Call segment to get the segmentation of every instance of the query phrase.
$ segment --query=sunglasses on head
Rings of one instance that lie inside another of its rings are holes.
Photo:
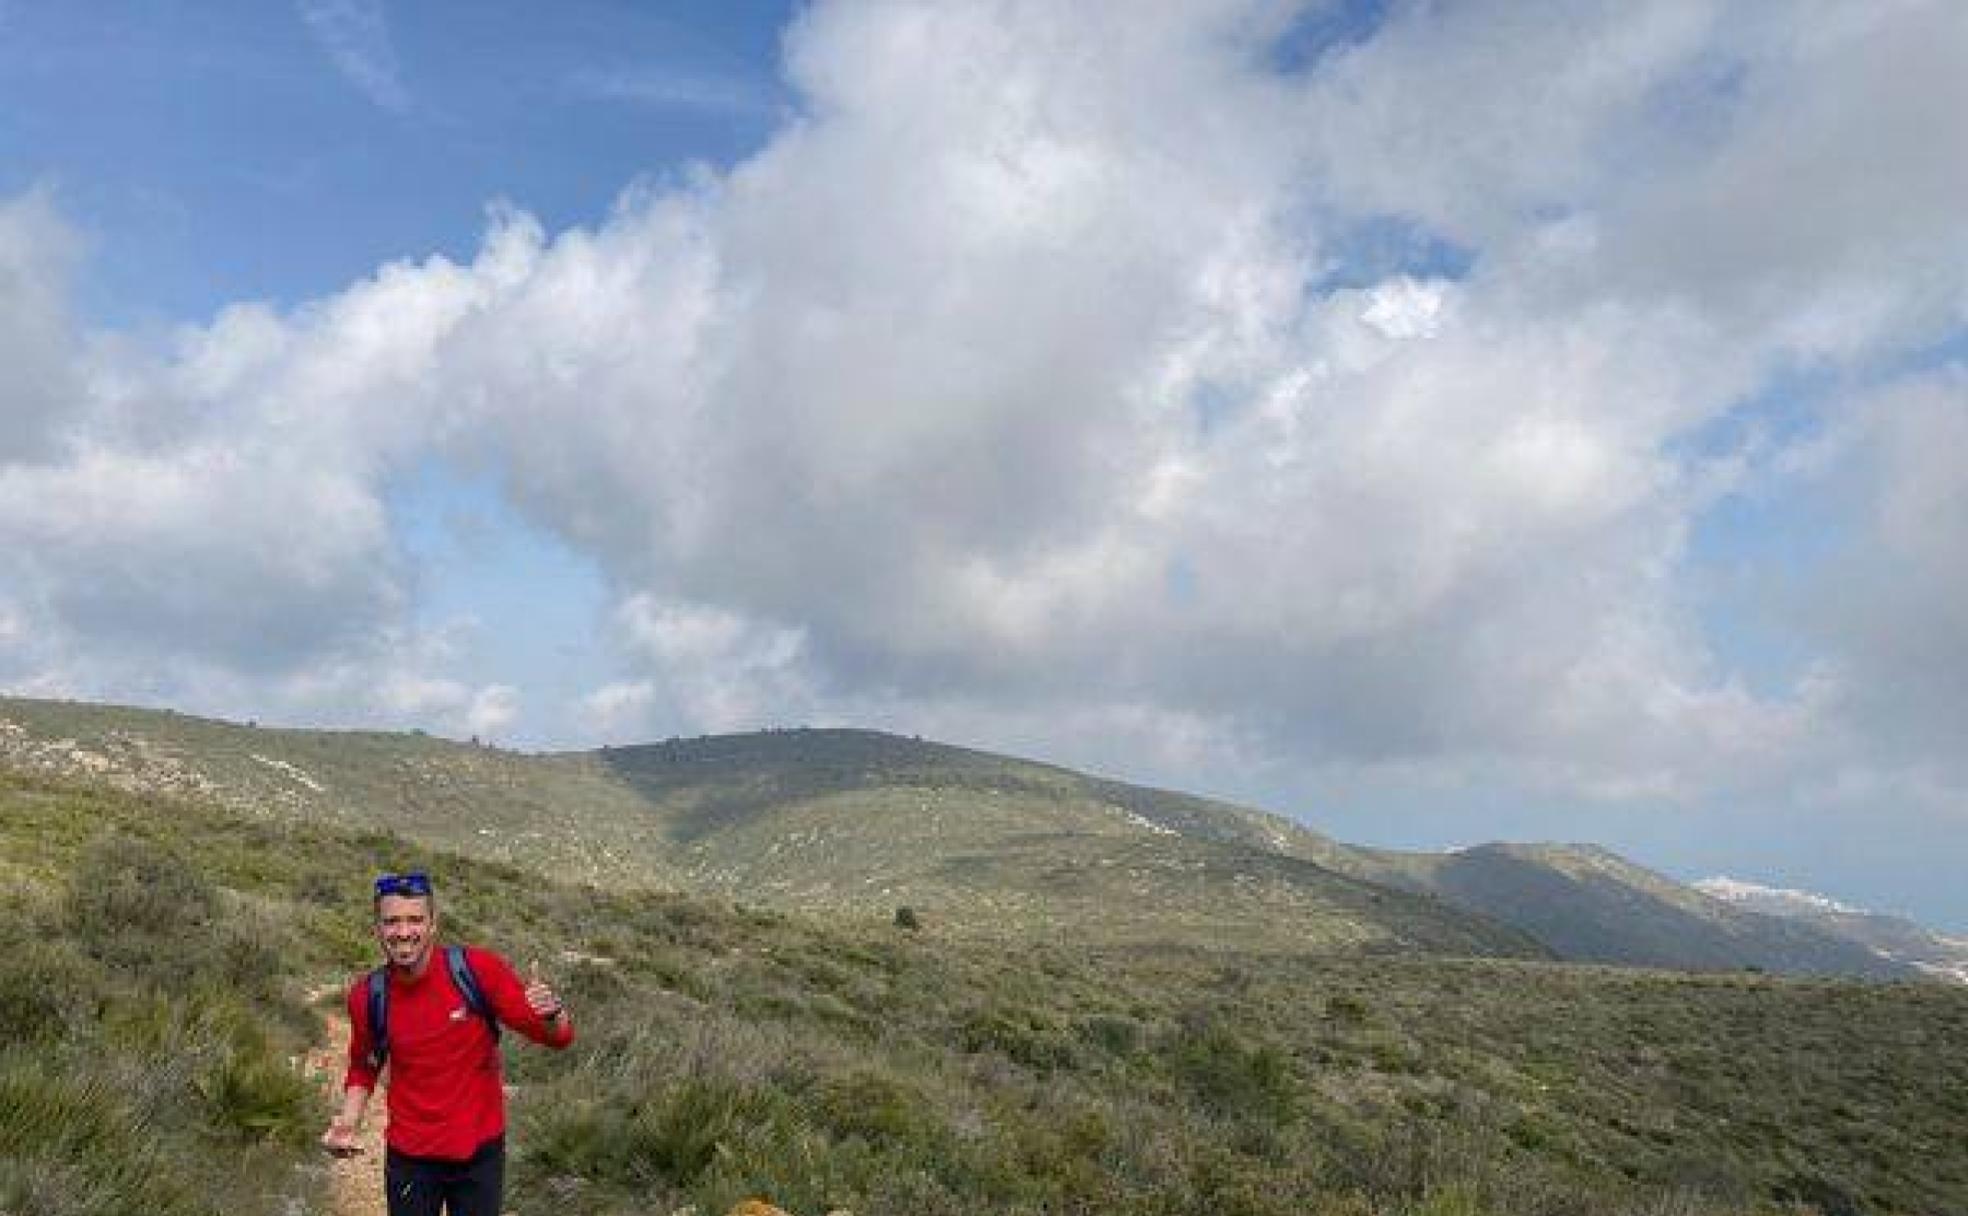
[[[432,895],[432,886],[428,875],[422,871],[412,871],[401,874],[385,873],[375,880],[374,889],[376,897],[391,896],[408,896],[417,897]]]

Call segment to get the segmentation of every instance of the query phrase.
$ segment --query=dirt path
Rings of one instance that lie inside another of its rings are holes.
[[[384,1106],[379,1095],[371,1104],[358,1139],[363,1151],[355,1157],[330,1159],[330,1210],[332,1216],[387,1216],[382,1182]],[[341,1082],[345,1069],[349,1024],[339,1004],[326,1012],[323,1038],[306,1054],[303,1071],[320,1085],[324,1097],[323,1111],[338,1109],[341,1099]],[[317,999],[339,988],[313,994]],[[321,1125],[327,1126],[325,1113]]]

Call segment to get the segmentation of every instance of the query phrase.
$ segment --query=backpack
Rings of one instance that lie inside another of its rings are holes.
[[[367,1058],[369,1069],[380,1072],[388,1057],[388,966],[379,966],[370,972],[367,981],[367,1013],[372,1046]],[[491,1032],[495,1046],[499,1041],[501,1028],[472,971],[464,947],[450,944],[442,949],[447,970],[454,985],[462,996],[468,1009],[482,1018]]]

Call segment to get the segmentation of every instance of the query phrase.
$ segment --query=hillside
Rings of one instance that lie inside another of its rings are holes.
[[[492,859],[522,856],[575,878],[674,882],[660,855],[646,848],[645,805],[591,754],[529,755],[409,733],[279,729],[223,722],[172,712],[70,702],[0,698],[0,765],[20,772],[88,779],[131,792],[177,795],[218,802],[255,817],[278,821],[321,822],[353,828],[401,828],[425,843]]]
[[[541,869],[471,860],[374,832],[256,817],[207,800],[122,793],[102,784],[0,776],[0,1209],[25,1216],[319,1210],[324,1177],[308,1148],[326,1113],[290,1064],[319,1022],[301,994],[366,965],[367,876],[414,864],[437,874],[452,934],[546,961],[575,1009],[580,1040],[563,1056],[513,1046],[512,1207],[570,1214],[726,1210],[741,1195],[765,1194],[802,1215],[844,1206],[864,1216],[1239,1213],[1245,1216],[1768,1216],[1857,1211],[1874,1216],[1968,1210],[1968,1152],[1957,1132],[1968,1107],[1968,990],[1939,985],[1803,981],[1742,974],[1705,977],[1496,960],[1092,948],[1041,941],[1014,947],[880,925],[842,926],[705,899],[566,883]]]
[[[1968,938],[1938,933],[1905,918],[1847,906],[1808,892],[1778,889],[1716,877],[1692,884],[1704,894],[1743,909],[1807,924],[1820,931],[1850,941],[1891,960],[1939,978],[1968,984]]]
[[[1645,966],[1708,970],[1752,968],[1782,973],[1911,978],[1915,970],[1862,944],[1799,922],[1737,908],[1593,846],[1491,844],[1446,854],[1409,856],[1394,865],[1361,867],[1382,880],[1425,892],[1524,930],[1567,959]]]
[[[1404,853],[1349,847],[1276,815],[978,751],[869,731],[801,729],[688,739],[584,753],[529,755],[409,734],[266,729],[157,711],[0,698],[0,767],[214,800],[259,818],[402,831],[422,843],[490,860],[523,860],[584,881],[627,882],[712,893],[858,922],[884,922],[905,905],[945,932],[1021,940],[1037,935],[1095,944],[1223,944],[1285,952],[1410,952],[1565,959],[1668,967],[1896,977],[1917,974],[1911,964],[1815,925],[1737,909],[1595,848],[1495,845],[1448,854]]]
[[[1488,919],[1465,915],[1431,897],[1381,886],[1275,850],[1272,838],[1197,825],[1239,823],[1238,813],[1189,798],[1101,781],[1050,766],[867,731],[793,730],[605,750],[611,770],[646,798],[689,887],[806,909],[865,914],[907,906],[957,929],[1117,944],[1211,944],[1234,940],[1251,949],[1403,951],[1536,957],[1546,953],[1536,943]]]
[[[1360,924],[1362,912],[1394,910],[1389,890],[1414,892],[1521,932],[1565,960],[1674,968],[1907,978],[1919,973],[1906,962],[1820,928],[1732,906],[1593,846],[1494,845],[1440,854],[1363,849],[1336,842],[1280,816],[949,746],[858,731],[786,731],[608,750],[606,761],[658,807],[693,886],[781,895],[801,906],[855,906],[873,892],[895,901],[986,910],[994,925],[1016,925],[1063,917],[1072,925],[1102,924],[1106,940],[1251,941],[1251,929],[1288,909],[1330,924]],[[1409,921],[1400,939],[1456,952],[1496,953],[1496,947],[1441,938],[1430,917]],[[1359,938],[1304,936],[1300,945],[1345,945]],[[1341,915],[1319,917],[1313,899],[1341,901]],[[1339,873],[1371,885],[1349,890],[1332,884]],[[1227,918],[1247,926],[1221,937]]]
[[[679,887],[860,920],[886,921],[905,904],[952,931],[1016,939],[1036,931],[1088,942],[1208,944],[1227,940],[1288,951],[1406,951],[1540,958],[1549,952],[1521,933],[1417,893],[1392,890],[1265,849],[1177,833],[1112,800],[1113,785],[1047,766],[869,732],[801,730],[718,737],[588,753],[532,756],[412,735],[280,730],[214,722],[177,714],[66,703],[0,700],[0,761],[20,771],[99,779],[126,789],[196,795],[272,820],[394,829],[429,845],[496,860],[525,857],[568,877]],[[1199,801],[1135,790],[1134,805],[1185,808]]]

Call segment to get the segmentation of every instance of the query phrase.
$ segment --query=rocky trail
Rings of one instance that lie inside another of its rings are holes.
[[[372,1102],[359,1134],[360,1152],[352,1157],[329,1158],[329,1216],[388,1216],[383,1183],[385,1109],[380,1095]],[[303,1057],[303,1074],[318,1085],[323,1096],[321,1125],[325,1128],[328,1116],[340,1103],[349,1030],[348,1019],[339,1002],[325,1005],[322,1035]],[[763,1199],[749,1199],[732,1208],[726,1216],[793,1216]],[[312,1001],[319,1003],[342,990],[338,987],[326,987],[309,994]],[[673,1216],[697,1216],[695,1208],[686,1208]],[[853,1216],[844,1209],[835,1209],[826,1216]]]
[[[329,1158],[330,1183],[329,1198],[331,1216],[386,1216],[383,1182],[383,1114],[381,1100],[374,1102],[360,1132],[361,1153],[348,1158]],[[320,1086],[323,1097],[323,1127],[327,1126],[327,1113],[339,1106],[349,1024],[338,1002],[325,1012],[323,1035],[306,1055],[303,1065],[304,1074]],[[311,995],[318,1000],[341,989],[328,988]]]

